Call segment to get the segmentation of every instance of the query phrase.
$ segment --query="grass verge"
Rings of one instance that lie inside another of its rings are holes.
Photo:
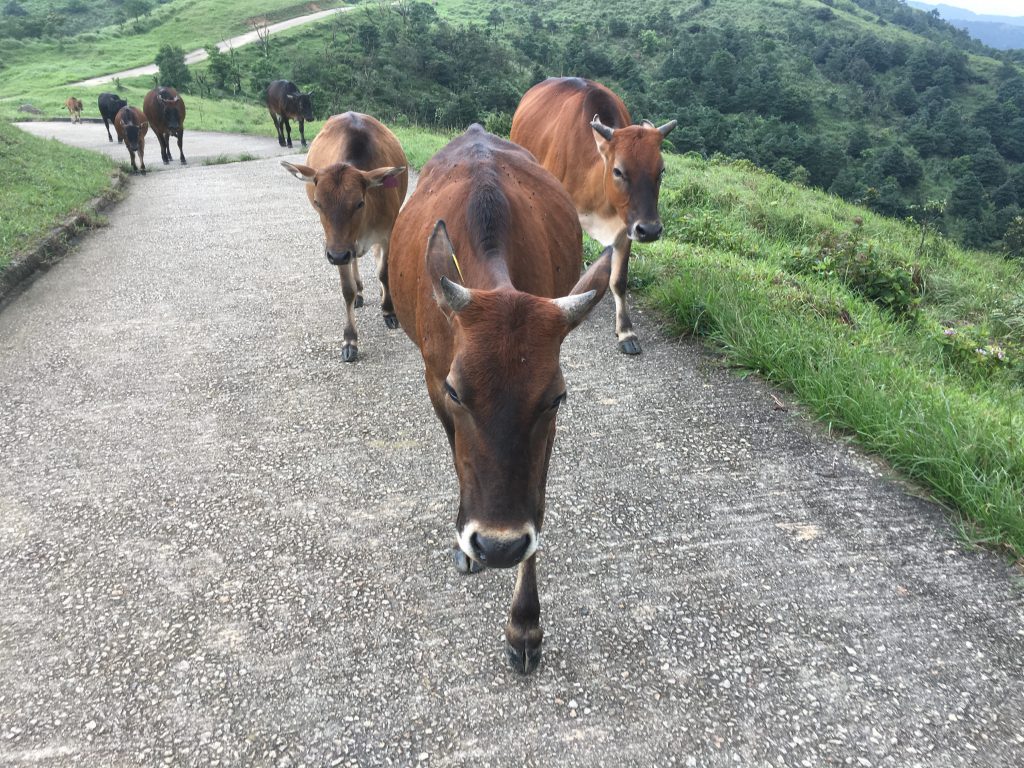
[[[104,155],[66,146],[55,141],[34,137],[5,122],[0,121],[0,272],[4,271],[18,254],[31,250],[56,226],[91,200],[110,188],[112,176],[117,172],[117,165]]]

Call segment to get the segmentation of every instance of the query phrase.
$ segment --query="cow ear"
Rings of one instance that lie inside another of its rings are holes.
[[[462,285],[461,271],[443,220],[438,220],[428,240],[426,258],[427,271],[430,276],[434,297],[443,313],[450,318],[452,313],[457,313],[466,307],[471,301],[471,292]]]
[[[367,183],[367,188],[373,188],[382,186],[386,188],[394,188],[398,187],[398,177],[402,174],[406,172],[406,167],[384,167],[362,173]]]
[[[593,308],[600,302],[607,290],[610,281],[613,246],[608,246],[594,263],[584,273],[566,297],[552,300],[562,311],[568,326],[567,332],[578,326]]]
[[[294,177],[306,183],[315,183],[316,170],[308,166],[300,164],[293,164],[286,161],[281,161],[281,165],[287,169]]]

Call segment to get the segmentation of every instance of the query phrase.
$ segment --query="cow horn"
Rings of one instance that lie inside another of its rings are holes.
[[[443,275],[440,279],[440,284],[445,300],[448,305],[454,312],[458,312],[465,308],[471,302],[471,294],[470,290],[461,285],[450,280]]]
[[[672,120],[657,128],[658,130],[664,138],[677,126],[677,120]]]
[[[605,140],[609,141],[613,138],[614,131],[613,129],[603,124],[596,113],[590,124],[593,130],[602,136]]]
[[[567,323],[571,328],[578,324],[587,313],[596,294],[596,290],[589,290],[581,294],[575,295],[571,295],[551,300],[562,312]]]
[[[649,127],[654,128],[655,126],[650,120],[644,119],[641,121],[641,125],[645,127]]]

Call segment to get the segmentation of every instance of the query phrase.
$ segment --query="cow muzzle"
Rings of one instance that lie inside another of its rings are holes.
[[[652,242],[659,239],[663,231],[663,226],[660,221],[641,221],[635,223],[628,234],[631,239],[640,242]]]
[[[535,553],[538,545],[538,539],[535,527],[531,523],[517,530],[490,530],[469,522],[458,536],[458,543],[461,550],[475,561],[488,568],[512,568]]]
[[[333,251],[327,248],[326,253],[327,259],[330,264],[337,266],[344,266],[348,264],[352,261],[354,255],[352,250],[348,249],[344,251]]]

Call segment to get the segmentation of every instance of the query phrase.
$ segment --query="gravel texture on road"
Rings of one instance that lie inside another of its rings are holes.
[[[551,766],[1019,766],[1024,760],[1024,598],[1019,578],[999,556],[962,548],[944,511],[890,476],[886,468],[790,408],[779,410],[768,386],[725,369],[696,343],[668,338],[648,311],[634,313],[645,353],[634,359],[617,352],[608,298],[562,348],[569,398],[559,417],[538,566],[545,644],[538,672],[522,678],[505,665],[502,630],[513,584],[511,571],[460,576],[450,562],[458,490],[444,434],[428,405],[419,354],[403,333],[385,329],[370,258],[361,260],[367,303],[358,313],[359,361],[340,361],[343,307],[336,273],[323,256],[320,226],[300,187],[273,158],[133,177],[126,199],[63,262],[37,278],[0,315],[0,764],[58,766]],[[202,152],[200,137],[186,132],[186,152]],[[239,152],[252,137],[233,137]]]

